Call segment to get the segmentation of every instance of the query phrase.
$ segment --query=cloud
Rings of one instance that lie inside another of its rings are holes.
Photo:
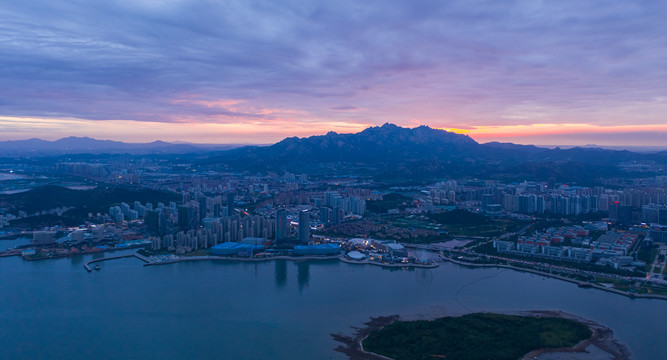
[[[344,133],[359,132],[371,124],[323,121],[312,121],[306,122],[290,119],[215,122],[192,122],[187,119],[183,121],[163,122],[119,120],[109,120],[101,121],[67,118],[6,117],[0,115],[0,127],[3,131],[0,135],[0,140],[24,139],[37,137],[48,140],[54,140],[69,136],[84,136],[96,133],[96,138],[134,142],[149,142],[158,139],[166,141],[185,141],[195,143],[237,144],[242,143],[273,143],[290,136],[309,136],[313,134],[324,134],[329,131]]]
[[[352,111],[360,109],[354,106],[333,106],[335,107],[330,107],[330,109],[340,111]]]
[[[667,135],[667,124],[643,125],[623,125],[603,126],[588,124],[541,124],[493,126],[476,126],[466,129],[444,129],[446,130],[464,134],[470,136],[479,142],[499,141],[504,142],[527,143],[542,145],[575,145],[592,144],[617,146],[622,145],[645,146],[664,146],[664,140]]]
[[[662,124],[666,116],[667,38],[663,34],[666,5],[657,1],[591,3],[578,1],[446,1],[274,1],[146,0],[93,2],[82,0],[67,1],[27,0],[7,2],[0,10],[0,116],[74,118],[95,121],[123,120],[154,123],[245,123],[289,121],[301,123],[423,123],[439,127],[464,128],[476,125],[498,126],[543,123],[586,123],[599,125]],[[232,99],[239,103],[223,103]]]

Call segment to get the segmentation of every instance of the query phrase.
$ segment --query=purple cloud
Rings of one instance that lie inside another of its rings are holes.
[[[0,12],[0,116],[71,117],[96,120],[123,119],[145,121],[253,121],[272,117],[265,109],[299,112],[300,120],[325,119],[329,121],[409,124],[415,121],[437,126],[462,128],[469,125],[496,125],[585,122],[598,124],[663,123],[667,112],[667,39],[665,32],[666,5],[658,1],[588,3],[579,1],[542,2],[538,1],[411,1],[239,1],[110,1],[106,2],[28,0],[5,3]],[[244,100],[238,107],[208,107],[181,99],[212,101],[223,99]]]

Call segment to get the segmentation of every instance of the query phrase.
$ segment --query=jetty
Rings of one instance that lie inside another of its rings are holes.
[[[137,253],[132,253],[134,254],[127,254],[101,258],[91,260],[84,264],[84,268],[89,272],[92,272],[92,268],[89,266],[94,263],[99,262],[124,258],[135,257],[144,262],[148,264],[150,264],[152,261],[148,258],[142,255]]]

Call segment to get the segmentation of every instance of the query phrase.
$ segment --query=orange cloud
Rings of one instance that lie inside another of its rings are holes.
[[[468,135],[476,139],[508,137],[526,137],[544,135],[557,135],[590,133],[591,134],[606,134],[623,133],[646,132],[667,132],[667,124],[626,125],[621,125],[603,126],[591,124],[545,124],[511,125],[481,126],[473,126],[469,129],[443,128],[445,130]]]

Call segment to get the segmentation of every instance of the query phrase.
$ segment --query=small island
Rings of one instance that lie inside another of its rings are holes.
[[[444,317],[433,320],[395,321],[380,328],[376,327],[362,340],[363,352],[376,354],[396,360],[407,359],[432,359],[436,358],[466,360],[506,359],[511,360],[520,359],[529,353],[536,354],[547,349],[568,349],[574,351],[583,351],[579,347],[599,336],[600,329],[577,319],[560,316],[533,314],[526,316],[485,313],[475,313],[456,317]]]

